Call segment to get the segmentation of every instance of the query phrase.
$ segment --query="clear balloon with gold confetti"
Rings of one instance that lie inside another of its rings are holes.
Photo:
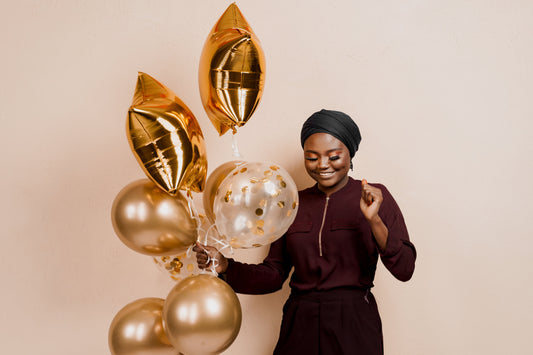
[[[283,235],[292,223],[296,215],[298,207],[298,193],[296,185],[287,171],[277,164],[266,162],[248,162],[237,167],[227,175],[220,185],[214,199],[213,210],[215,217],[215,223],[220,236],[229,243],[232,248],[251,248],[263,246],[271,243]]]
[[[172,280],[176,281],[180,281],[190,276],[194,275],[199,274],[201,270],[198,267],[194,253],[185,252],[180,254],[171,256],[166,256],[154,257],[153,259],[155,263],[161,271],[169,276]]]

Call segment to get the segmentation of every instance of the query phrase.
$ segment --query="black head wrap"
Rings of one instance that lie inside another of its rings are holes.
[[[301,132],[301,145],[304,146],[304,143],[308,137],[315,133],[328,133],[341,141],[348,149],[352,158],[354,157],[355,153],[358,149],[361,139],[361,135],[358,127],[350,116],[342,112],[322,109],[322,110],[311,115],[303,124]]]

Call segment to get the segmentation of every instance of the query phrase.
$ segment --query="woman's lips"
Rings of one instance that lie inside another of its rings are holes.
[[[329,177],[331,176],[336,172],[332,171],[330,172],[317,172],[316,174],[320,176],[321,177]]]

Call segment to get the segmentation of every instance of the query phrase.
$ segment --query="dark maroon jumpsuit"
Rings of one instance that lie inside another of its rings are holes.
[[[399,280],[406,281],[410,279],[414,271],[416,252],[414,245],[410,241],[406,226],[399,207],[384,185],[371,184],[382,189],[383,199],[379,214],[389,231],[386,249],[380,252],[368,223],[360,210],[361,182],[350,178],[343,188],[327,197],[316,185],[299,192],[299,207],[295,220],[284,236],[271,244],[269,254],[261,264],[244,264],[231,259],[224,278],[237,293],[254,294],[264,294],[279,290],[294,267],[290,282],[291,294],[283,308],[283,318],[278,341],[274,354],[336,354],[360,354],[364,355],[383,354],[381,322],[375,299],[370,291],[373,283],[377,262],[379,257],[387,269]]]

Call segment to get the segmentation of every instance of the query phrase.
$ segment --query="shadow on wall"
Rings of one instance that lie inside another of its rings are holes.
[[[291,176],[296,184],[298,190],[302,190],[313,185],[314,185],[315,181],[310,178],[305,169],[303,161],[303,155],[301,151],[298,151],[285,156],[283,166]]]

